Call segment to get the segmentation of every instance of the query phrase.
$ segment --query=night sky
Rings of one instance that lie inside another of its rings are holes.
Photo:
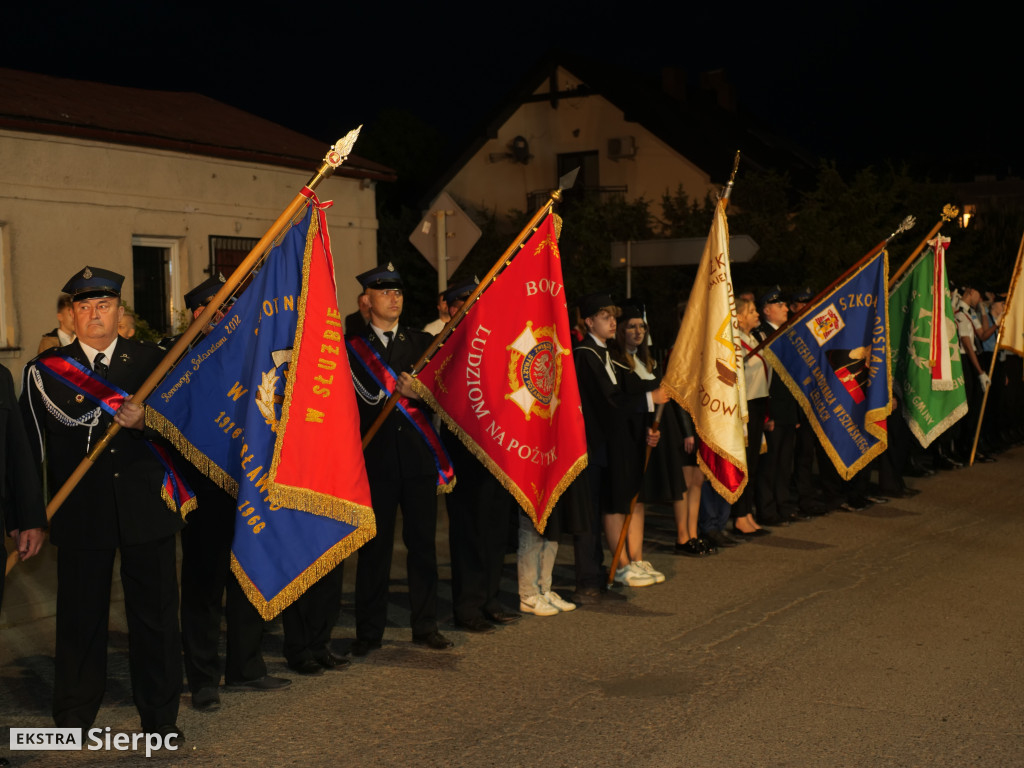
[[[408,109],[442,132],[448,154],[464,141],[532,65],[556,47],[655,77],[663,66],[682,67],[694,81],[701,71],[724,68],[736,87],[739,104],[778,133],[847,168],[909,160],[915,173],[937,180],[972,178],[976,174],[1015,175],[1024,163],[1015,121],[1021,69],[1009,21],[978,5],[951,11],[932,4],[914,12],[885,4],[841,3],[809,15],[768,2],[747,10],[736,4],[673,4],[671,12],[646,1],[547,4],[369,4],[355,8],[340,4],[106,3],[102,12],[84,4],[43,12],[40,3],[16,3],[4,11],[0,66],[135,87],[196,91],[330,142],[359,123],[371,124],[382,108]]]

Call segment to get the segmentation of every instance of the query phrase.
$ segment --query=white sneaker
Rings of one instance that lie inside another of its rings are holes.
[[[656,585],[662,583],[667,579],[664,574],[654,569],[652,565],[649,561],[634,561],[632,565],[636,566],[645,572],[654,577]]]
[[[542,594],[542,597],[553,607],[563,612],[568,612],[576,609],[576,604],[563,599],[556,593],[551,591],[550,591]]]
[[[655,577],[638,567],[636,563],[632,563],[617,570],[614,578],[615,582],[632,587],[638,587],[649,586],[655,584]]]
[[[521,598],[520,607],[520,612],[532,614],[539,616],[552,616],[558,614],[559,610],[546,600],[544,596],[537,594],[525,598]]]

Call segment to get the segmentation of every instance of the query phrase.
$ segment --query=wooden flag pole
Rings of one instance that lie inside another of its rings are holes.
[[[625,517],[609,572],[607,583],[610,587],[613,583],[619,560],[624,547],[630,522],[633,515],[633,510],[638,501],[640,491],[639,489],[632,499]],[[654,433],[658,431],[665,404],[663,403],[657,406],[651,428]],[[641,481],[646,473],[652,450],[651,446],[647,444],[641,476]]]
[[[527,239],[536,229],[545,216],[551,212],[553,203],[560,200],[562,191],[573,187],[579,168],[564,175],[559,181],[559,187],[551,191],[549,200],[542,205],[513,242],[474,289],[455,315],[449,321],[417,362],[410,373],[415,376],[428,364],[482,293],[508,264]],[[362,446],[364,450],[379,430],[383,423],[395,408],[401,395],[396,391],[390,395],[383,408],[362,438]]]
[[[891,240],[899,234],[912,228],[916,222],[913,216],[906,216],[895,231],[874,247],[866,254],[808,302],[803,310],[792,316],[776,330],[757,345],[747,356],[757,355],[761,350],[807,314],[819,300],[830,292],[841,282],[851,274],[873,258],[886,247]]]
[[[287,229],[309,201],[300,191],[231,275],[199,316],[194,320],[135,393],[126,402],[143,403],[188,349],[201,332],[213,319],[215,314]],[[47,504],[46,513],[48,522],[120,430],[120,425],[114,421]],[[349,132],[330,149],[316,172],[303,188],[313,190],[347,159],[363,126]],[[8,573],[17,559],[17,551],[8,558],[6,567]]]
[[[914,262],[927,245],[930,240],[935,237],[943,225],[948,221],[959,216],[959,211],[956,207],[947,204],[943,208],[940,220],[930,231],[894,274],[890,278],[888,286],[890,292],[898,280]]]
[[[991,381],[996,361],[1000,350],[999,345],[1003,332],[1006,316],[1006,308],[1000,320],[999,327],[996,337],[996,341],[988,373],[989,384],[984,393],[971,450],[968,466],[972,466],[975,458],[989,392],[991,388]],[[1024,236],[1022,236],[1016,260],[1010,287],[1005,306],[1008,310],[1014,293],[1018,286],[1018,280],[1024,249]]]
[[[615,572],[626,541],[629,526],[633,514],[633,510],[638,501],[640,490],[633,497],[625,517],[613,558],[612,565],[609,570],[607,583],[610,587],[614,581]],[[729,180],[720,195],[720,199],[725,201],[727,207],[732,192],[739,165],[741,153],[738,149],[734,156],[734,161]],[[652,431],[657,432],[659,428],[665,404],[659,404],[656,409],[654,419],[651,427]],[[652,446],[646,446],[643,468],[641,474],[641,480],[646,473],[652,450]]]

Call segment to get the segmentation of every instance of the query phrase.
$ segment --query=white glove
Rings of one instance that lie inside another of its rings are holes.
[[[978,377],[984,392],[987,392],[991,382],[990,377],[985,373],[979,373]]]

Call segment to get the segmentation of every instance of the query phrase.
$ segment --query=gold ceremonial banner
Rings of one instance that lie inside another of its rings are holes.
[[[1024,288],[1021,284],[1020,276],[1022,259],[1021,255],[1024,251],[1024,239],[1022,239],[1013,274],[1001,327],[998,338],[998,348],[1012,351],[1017,354],[1024,356]]]
[[[737,331],[734,294],[729,261],[729,235],[724,200],[718,201],[715,216],[663,382],[665,389],[692,417],[701,443],[697,461],[717,492],[732,504],[738,499],[747,482],[744,425],[747,419],[745,384],[741,356],[734,335]]]

